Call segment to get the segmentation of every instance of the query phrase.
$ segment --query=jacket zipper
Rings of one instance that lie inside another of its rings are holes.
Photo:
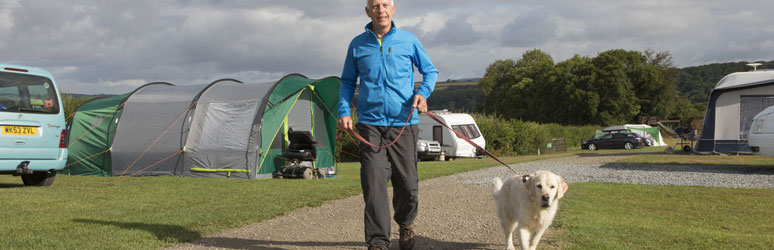
[[[391,47],[388,47],[388,53],[386,57],[383,51],[384,43],[386,42],[384,38],[386,38],[388,34],[393,31],[389,31],[382,39],[382,41],[380,44],[380,52],[382,68],[384,74],[381,82],[380,82],[382,90],[384,116],[383,117],[386,126],[392,126],[388,118],[389,112],[389,108],[387,94],[387,86],[388,72],[387,61],[391,53]],[[376,34],[369,30],[377,41],[378,43],[378,37]]]

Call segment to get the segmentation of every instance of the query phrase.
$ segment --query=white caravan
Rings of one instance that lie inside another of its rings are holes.
[[[759,113],[753,118],[751,127],[749,131],[749,135],[748,139],[749,145],[753,154],[765,155],[770,156],[774,156],[774,106],[770,106]]]
[[[483,156],[483,152],[477,152],[477,149],[448,129],[429,117],[425,114],[419,114],[419,138],[425,140],[438,141],[445,151],[445,158],[450,159],[458,157],[478,157]],[[469,114],[461,113],[452,113],[446,110],[435,110],[430,112],[449,126],[467,137],[472,141],[483,148],[485,147],[485,140],[478,127],[475,121]]]

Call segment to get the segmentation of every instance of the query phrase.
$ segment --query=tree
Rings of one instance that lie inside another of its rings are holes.
[[[552,77],[554,86],[557,86],[556,98],[551,98],[556,102],[552,105],[548,105],[553,109],[553,122],[564,124],[574,124],[578,125],[589,124],[597,115],[600,101],[600,97],[593,85],[593,66],[589,57],[576,56],[563,62],[557,64]]]
[[[593,76],[594,80],[593,85],[600,97],[599,112],[590,123],[607,125],[614,124],[621,124],[631,120],[640,112],[639,98],[635,94],[634,89],[634,85],[629,77],[629,73],[643,63],[643,56],[638,52],[619,49],[602,52],[598,54],[599,55],[591,60],[594,67]]]
[[[521,59],[517,61],[515,69],[515,74],[518,87],[513,89],[511,95],[518,99],[515,103],[511,103],[512,108],[516,113],[510,117],[542,122],[550,122],[551,120],[553,111],[552,104],[555,100],[555,88],[552,82],[551,75],[553,74],[554,66],[553,58],[548,54],[537,49],[533,49],[524,53]]]
[[[485,75],[479,83],[483,100],[483,105],[480,106],[480,112],[487,114],[503,114],[507,110],[505,105],[507,102],[506,98],[508,98],[507,91],[514,84],[514,80],[511,74],[516,63],[512,60],[498,60],[488,66]]]
[[[507,118],[535,120],[543,116],[541,112],[545,112],[542,105],[551,101],[543,98],[550,89],[549,82],[553,67],[553,60],[548,54],[536,49],[525,52],[522,58],[515,62],[511,60],[498,60],[489,66],[485,75],[479,83],[484,104],[481,108],[482,113],[493,114],[500,114]]]

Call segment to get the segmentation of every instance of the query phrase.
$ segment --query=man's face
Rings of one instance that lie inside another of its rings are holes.
[[[391,25],[393,15],[395,10],[395,6],[391,0],[369,0],[368,5],[365,9],[367,14],[371,19],[374,26],[378,28],[379,27],[386,27]]]

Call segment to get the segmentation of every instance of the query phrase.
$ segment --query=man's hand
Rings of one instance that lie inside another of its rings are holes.
[[[418,94],[416,95],[415,95],[413,107],[415,108],[421,113],[427,112],[427,105],[426,98],[423,96]]]
[[[348,130],[353,130],[352,120],[350,116],[343,116],[338,120],[337,125],[337,127],[341,130],[345,130],[350,131]]]

